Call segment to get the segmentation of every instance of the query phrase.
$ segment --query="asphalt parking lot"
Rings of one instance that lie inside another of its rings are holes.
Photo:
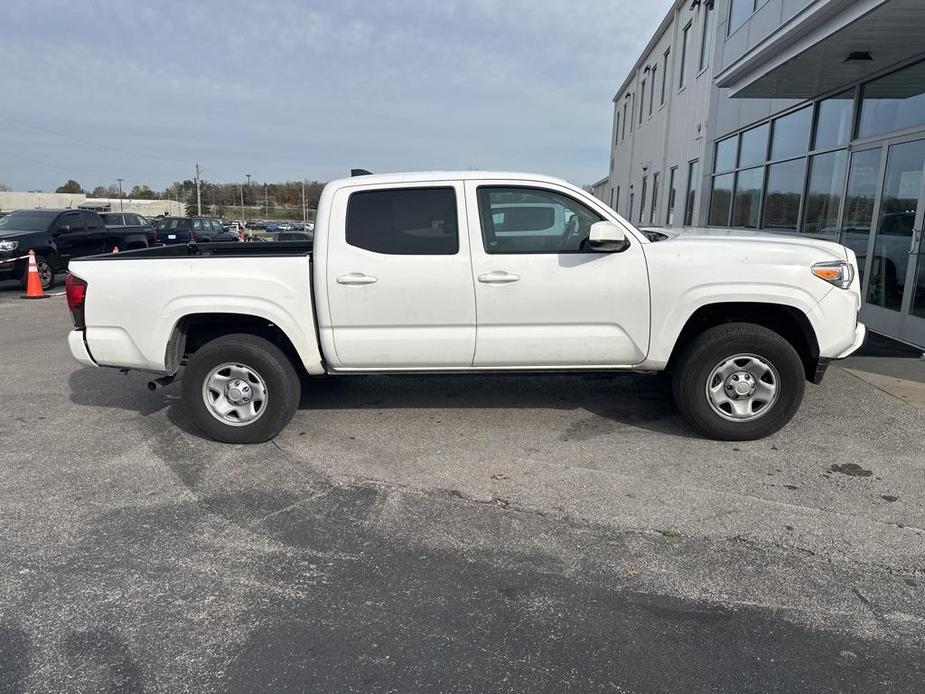
[[[187,423],[176,384],[151,394],[144,374],[82,368],[70,359],[64,338],[71,325],[63,297],[20,302],[15,284],[0,285],[0,361],[3,377],[0,447],[0,688],[7,691],[205,691],[297,689],[324,692],[402,692],[923,691],[925,668],[925,411],[842,368],[833,368],[784,432],[760,442],[729,444],[699,439],[680,421],[661,378],[644,376],[360,377],[307,381],[297,418],[277,440],[258,446],[226,446],[202,439]]]

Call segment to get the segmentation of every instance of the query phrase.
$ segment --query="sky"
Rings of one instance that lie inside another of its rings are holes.
[[[88,189],[123,178],[125,188],[141,183],[160,191],[173,181],[192,178],[196,162],[202,167],[204,180],[241,182],[249,172],[253,181],[328,180],[346,175],[352,167],[374,171],[492,169],[545,173],[583,186],[607,175],[613,95],[670,6],[670,0],[200,0],[5,0],[0,29],[0,182],[15,190],[52,190],[72,177]]]

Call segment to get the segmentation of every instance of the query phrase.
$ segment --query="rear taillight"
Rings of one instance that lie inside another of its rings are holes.
[[[85,329],[84,309],[87,289],[88,285],[86,281],[72,274],[68,274],[65,281],[66,296],[69,309],[71,313],[74,324],[77,329]]]
[[[157,245],[159,240],[158,236],[157,231],[156,229],[152,229],[152,233],[153,237],[152,245],[156,246]]]

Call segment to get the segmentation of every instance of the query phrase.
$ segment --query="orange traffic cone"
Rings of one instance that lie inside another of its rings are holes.
[[[26,293],[20,297],[26,299],[41,299],[49,297],[43,291],[33,250],[29,250],[28,254],[29,255],[27,276]]]

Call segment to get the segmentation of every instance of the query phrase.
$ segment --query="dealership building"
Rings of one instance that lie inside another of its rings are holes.
[[[640,226],[686,226],[758,229],[840,241],[858,254],[865,302],[861,317],[873,330],[925,347],[925,244],[922,233],[925,205],[925,0],[676,0],[614,97],[610,171],[591,190],[625,217]]]

